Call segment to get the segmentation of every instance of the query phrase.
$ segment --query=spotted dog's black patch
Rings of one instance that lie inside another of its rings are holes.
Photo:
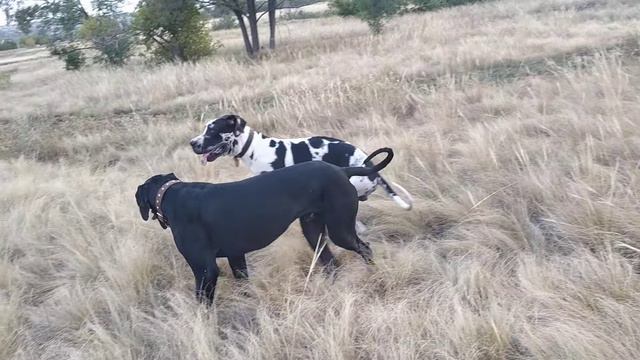
[[[252,151],[250,155],[250,159],[253,160],[254,158],[254,152]]]
[[[291,143],[291,150],[293,158],[295,164],[308,161],[312,161],[312,156],[308,146],[304,141],[299,143]]]
[[[274,140],[270,140],[269,145],[271,147],[276,147],[276,141]]]
[[[322,147],[324,143],[322,138],[320,137],[313,137],[309,138],[308,142],[310,146],[316,149],[318,149]]]
[[[238,144],[238,142],[235,138],[232,143],[233,143],[233,147],[235,148]]]
[[[279,141],[277,147],[275,151],[276,155],[276,159],[271,163],[271,165],[273,169],[279,169],[285,167],[285,161],[286,147],[283,141]]]
[[[322,148],[323,144],[324,146],[324,141],[331,142],[338,142],[343,143],[344,141],[342,140],[330,137],[322,136],[316,136],[308,139],[310,146],[317,149]]]
[[[355,148],[353,145],[342,142],[337,142],[328,144],[328,151],[322,158],[323,161],[333,164],[340,167],[348,167],[350,158],[355,152]]]
[[[223,138],[221,134],[219,133],[215,133],[213,134],[209,134],[205,135],[204,140],[203,140],[201,149],[205,150],[210,148],[222,142]]]

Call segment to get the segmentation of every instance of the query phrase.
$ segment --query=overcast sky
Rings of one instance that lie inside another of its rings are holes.
[[[132,12],[137,4],[139,0],[124,0],[124,4],[123,9],[126,12]],[[91,5],[91,0],[80,0],[80,1],[88,12],[91,13],[92,6]],[[41,1],[33,0],[23,0],[23,6],[27,6],[39,3]],[[6,20],[2,11],[0,11],[0,26],[6,25]]]

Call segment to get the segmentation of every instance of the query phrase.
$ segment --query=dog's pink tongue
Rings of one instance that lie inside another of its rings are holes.
[[[201,165],[205,166],[207,163],[207,158],[209,154],[208,153],[204,153],[206,154],[201,155]]]

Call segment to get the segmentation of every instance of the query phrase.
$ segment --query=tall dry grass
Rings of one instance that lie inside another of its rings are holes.
[[[147,69],[135,64],[120,70],[91,69],[66,74],[54,60],[33,59],[0,67],[0,72],[12,73],[8,86],[0,88],[0,184],[0,358],[143,359],[269,359],[292,358],[343,359],[635,359],[640,347],[640,203],[640,84],[639,3],[624,0],[590,1],[549,0],[537,2],[505,0],[395,19],[381,38],[370,37],[363,23],[334,18],[286,23],[280,29],[280,50],[259,63],[250,63],[236,56],[241,47],[234,32],[216,33],[226,43],[223,56],[204,63]],[[216,182],[242,179],[249,174],[224,159],[202,168],[186,144],[202,128],[198,116],[205,110],[210,116],[233,111],[242,114],[254,127],[272,135],[291,136],[319,133],[346,138],[368,150],[384,145],[393,147],[398,155],[384,174],[406,186],[416,197],[415,210],[405,213],[382,195],[361,204],[361,216],[370,228],[365,237],[374,247],[376,267],[368,267],[352,253],[336,250],[344,265],[334,281],[316,273],[304,291],[304,281],[312,256],[296,225],[270,247],[250,255],[250,281],[234,281],[224,261],[214,309],[204,309],[193,300],[191,274],[166,231],[139,218],[133,196],[136,186],[153,173],[174,172],[183,179]]]

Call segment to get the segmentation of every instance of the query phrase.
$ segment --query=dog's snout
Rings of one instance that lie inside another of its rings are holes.
[[[200,137],[197,137],[190,140],[190,144],[194,153],[198,154],[202,153],[203,142],[202,141]]]

